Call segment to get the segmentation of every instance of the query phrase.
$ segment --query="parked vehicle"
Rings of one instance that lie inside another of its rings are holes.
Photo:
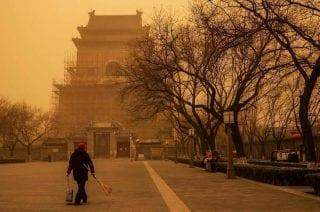
[[[284,149],[286,150],[276,150],[272,151],[271,156],[271,161],[276,161],[293,162],[299,162],[299,152],[294,150],[288,149]]]

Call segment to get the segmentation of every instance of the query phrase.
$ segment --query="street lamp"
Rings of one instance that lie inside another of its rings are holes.
[[[177,160],[178,156],[178,148],[177,150],[178,147],[177,142],[178,144],[177,137],[177,133],[175,129],[173,127],[173,139],[175,146],[175,163],[176,163],[179,161]]]
[[[192,128],[191,127],[188,131],[188,133],[192,140],[191,155],[190,159],[190,163],[189,167],[192,168],[194,167],[194,161],[195,147],[194,148],[195,144],[194,133],[194,129]]]
[[[134,159],[134,148],[135,148],[132,136],[132,134],[131,132],[129,137],[130,145],[130,159],[132,163]]]
[[[230,126],[235,123],[234,116],[234,112],[232,111],[226,111],[225,113],[224,111],[223,118],[224,122],[227,136],[228,143],[227,147],[228,146],[227,150],[228,154],[227,172],[227,177],[228,179],[232,179],[235,178],[233,170],[233,158],[232,145],[231,130]]]

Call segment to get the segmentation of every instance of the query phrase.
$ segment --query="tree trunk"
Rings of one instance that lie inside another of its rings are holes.
[[[308,117],[309,105],[309,100],[306,99],[302,96],[301,95],[300,101],[299,116],[302,134],[302,140],[304,145],[306,149],[306,157],[307,161],[315,161],[316,157],[315,152],[314,140],[312,131],[312,127]]]
[[[307,161],[315,161],[316,157],[315,155],[315,151],[314,140],[312,130],[312,126],[309,120],[309,108],[312,91],[313,90],[312,86],[308,83],[306,83],[303,94],[300,97],[299,118],[301,128],[303,145],[304,143],[306,150],[306,157]]]
[[[215,149],[215,136],[214,136],[211,141],[210,143],[209,141],[209,149],[212,151],[216,150]]]
[[[212,151],[214,151],[216,149],[216,145],[215,141],[216,137],[216,132],[212,133],[211,132],[209,143],[208,141],[209,145],[209,149]]]
[[[181,146],[180,142],[177,142],[177,152],[178,158],[181,154]]]
[[[238,157],[245,157],[244,149],[243,144],[243,143],[239,128],[238,123],[236,120],[234,124],[231,124],[231,135],[235,148],[237,152]]]
[[[266,158],[266,152],[265,145],[265,141],[261,141],[261,156],[263,157],[261,157],[264,161]]]
[[[29,144],[27,147],[27,161],[30,162],[32,161],[31,152],[31,147]]]
[[[282,140],[280,139],[276,139],[276,142],[277,150],[282,150],[283,149],[282,144]]]
[[[201,150],[201,155],[206,155],[206,150],[207,152],[208,146],[207,141],[205,141],[202,143]]]
[[[253,139],[249,139],[249,155],[250,153],[249,158],[252,159],[253,157]]]
[[[184,140],[183,145],[183,153],[186,158],[188,156],[188,152],[187,148],[188,144],[187,146],[188,142],[187,140]]]
[[[310,102],[314,88],[320,75],[320,57],[318,57],[318,58],[308,81],[305,81],[304,89],[302,94],[300,97],[299,118],[300,123],[301,127],[302,137],[303,143],[306,149],[306,158],[308,162],[316,161],[316,155],[315,150],[314,139],[312,130],[312,126],[309,119],[309,110]]]
[[[8,148],[10,152],[10,157],[14,157],[14,150],[16,145],[16,141],[15,143],[11,143],[13,144],[8,147]]]
[[[198,137],[200,138],[199,147],[201,148],[199,148],[201,155],[205,155],[207,147],[207,143],[208,143],[206,138],[204,137]]]
[[[187,156],[187,158],[191,158],[192,144],[190,141],[190,140],[189,138],[186,144],[186,146],[187,152],[186,150]]]
[[[9,150],[10,152],[10,156],[11,158],[14,157],[14,148],[10,148]]]
[[[215,149],[215,141],[216,135],[213,133],[211,133],[208,138],[203,138],[205,139],[204,144],[203,155],[206,155],[206,151],[211,150],[213,152]]]
[[[198,139],[195,139],[194,145],[195,151],[195,155],[203,154],[202,153],[203,145],[203,141],[198,137],[194,137]]]

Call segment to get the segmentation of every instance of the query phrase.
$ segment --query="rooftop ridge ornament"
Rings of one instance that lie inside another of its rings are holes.
[[[88,13],[90,17],[95,16],[95,10],[92,10],[89,12]]]
[[[142,10],[141,9],[137,9],[136,12],[137,15],[140,16],[143,14]]]

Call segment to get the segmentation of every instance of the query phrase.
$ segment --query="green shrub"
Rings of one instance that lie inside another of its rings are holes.
[[[242,164],[235,164],[234,167],[236,175],[242,177],[258,181],[275,185],[283,186],[296,185],[307,185],[307,180],[306,182],[305,175],[313,173],[320,172],[320,170],[310,170],[305,168],[287,167],[266,166],[264,165]]]
[[[190,163],[190,159],[186,158],[177,158],[177,161],[180,163],[188,164]],[[204,166],[203,162],[198,160],[194,160],[194,163],[193,161],[194,166],[202,168],[204,168]],[[169,157],[169,159],[174,161],[176,159],[173,157]]]
[[[249,165],[250,164],[261,165],[273,166],[284,167],[294,167],[305,168],[308,166],[305,164],[297,163],[285,162],[281,162],[260,160],[248,160]]]
[[[310,186],[311,185],[313,187],[315,194],[320,196],[320,173],[316,173],[314,174],[310,174],[306,175],[306,179]]]
[[[264,165],[246,164],[234,164],[234,170],[236,175],[245,178],[266,183],[276,185],[283,186],[296,185],[294,186],[303,185],[308,185],[308,183],[305,176],[309,174],[320,172],[320,170],[312,170],[302,167],[284,167],[283,163],[278,166],[268,165],[262,164]],[[227,162],[219,162],[214,164],[214,171],[226,173],[227,167]],[[189,158],[178,158],[178,162],[182,163],[189,164]],[[199,167],[204,168],[204,165],[202,161],[195,161],[194,165]]]

